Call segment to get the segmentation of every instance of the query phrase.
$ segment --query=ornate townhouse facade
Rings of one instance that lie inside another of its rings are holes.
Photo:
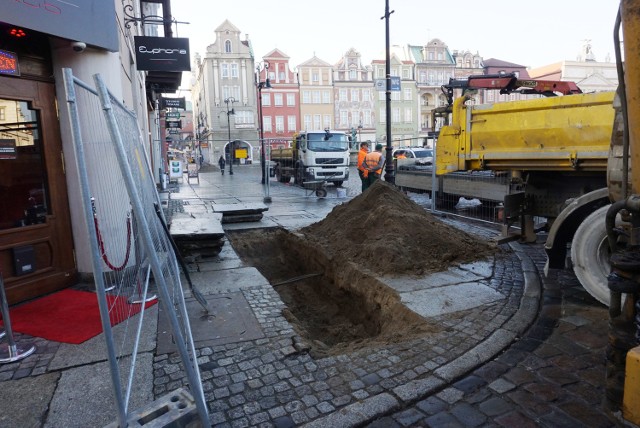
[[[390,76],[399,78],[400,88],[394,88],[392,83],[391,98],[391,122],[392,146],[396,147],[413,146],[423,146],[419,138],[418,126],[419,118],[419,106],[418,91],[415,76],[415,63],[411,57],[407,47],[394,46],[390,53]],[[386,122],[387,118],[386,99],[386,67],[385,60],[374,60],[372,64],[375,80],[385,82],[375,86],[382,90],[377,90],[377,103],[378,120],[376,124],[377,141],[386,143]]]
[[[336,130],[344,131],[352,136],[352,150],[357,150],[359,141],[376,141],[376,117],[375,90],[373,84],[373,74],[371,66],[363,65],[361,55],[357,50],[350,48],[334,66],[334,106],[335,112],[334,121]]]
[[[335,127],[334,116],[334,95],[333,66],[314,55],[312,58],[298,65],[298,76],[300,88],[300,116],[302,121],[300,129],[307,131],[313,130],[332,129]]]
[[[262,57],[263,61],[256,67],[257,77],[256,86],[261,97],[258,107],[258,115],[262,112],[262,127],[264,140],[273,148],[288,147],[293,136],[300,128],[300,92],[297,74],[292,71],[290,66],[289,57],[277,48]],[[270,85],[267,85],[267,78]]]
[[[203,152],[206,161],[214,163],[222,155],[235,164],[252,163],[259,155],[259,142],[257,112],[257,97],[255,79],[254,57],[248,37],[242,38],[240,30],[227,20],[214,30],[215,41],[206,48],[204,57],[196,56],[196,62],[193,72],[192,94],[197,132],[196,139],[207,148]]]

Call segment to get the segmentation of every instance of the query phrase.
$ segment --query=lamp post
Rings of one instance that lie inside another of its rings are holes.
[[[395,173],[393,164],[392,153],[391,124],[391,81],[390,50],[390,37],[389,22],[390,14],[395,12],[393,10],[389,12],[389,0],[385,0],[385,15],[380,19],[385,19],[386,47],[386,65],[385,69],[386,79],[386,142],[386,158],[385,181],[395,185]]]
[[[266,154],[264,138],[264,133],[263,114],[262,110],[263,106],[262,99],[262,88],[271,88],[270,80],[268,74],[269,64],[266,60],[262,63],[258,63],[256,70],[256,85],[258,93],[259,121],[259,126],[261,150],[261,160],[262,174],[261,183],[266,184],[268,180],[266,172]],[[265,72],[265,80],[261,81],[261,72],[264,68]]]
[[[228,126],[228,144],[230,145],[229,149],[230,153],[229,172],[230,175],[233,175],[233,165],[235,156],[234,149],[234,145],[231,140],[230,123],[230,115],[235,115],[235,112],[233,108],[233,103],[237,102],[233,97],[229,97],[224,100],[226,106],[226,110]],[[231,104],[231,109],[229,109],[229,104]]]

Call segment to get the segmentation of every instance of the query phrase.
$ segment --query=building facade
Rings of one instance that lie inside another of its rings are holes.
[[[215,162],[222,154],[229,161],[236,165],[251,163],[259,157],[259,145],[257,107],[257,98],[255,82],[255,66],[254,57],[248,37],[242,38],[240,30],[227,20],[214,30],[214,42],[206,48],[204,57],[196,56],[191,92],[193,101],[196,126],[198,130],[197,139],[206,146],[206,158],[211,162]]]
[[[298,83],[298,76],[291,70],[288,56],[278,49],[274,49],[263,57],[262,64],[257,67],[257,85],[261,96],[259,106],[262,110],[262,127],[265,140],[274,148],[284,148],[289,146],[293,136],[300,129],[300,91]],[[266,84],[267,78],[269,83],[268,88]]]
[[[392,147],[399,147],[422,146],[419,136],[419,103],[418,90],[415,78],[415,64],[406,47],[394,46],[390,53],[390,76],[397,79],[400,85],[395,87],[392,83],[390,112],[391,122]],[[386,85],[380,84],[375,86],[384,90],[377,90],[376,102],[378,117],[376,127],[377,141],[386,144],[387,113],[386,98]],[[372,65],[375,78],[378,82],[386,80],[386,60],[373,60]]]
[[[172,36],[169,0],[149,2],[133,1],[86,0],[81,7],[60,2],[36,9],[25,2],[9,2],[4,5],[0,25],[0,53],[5,59],[0,75],[0,143],[2,147],[0,189],[0,266],[9,303],[27,300],[73,285],[83,276],[92,277],[91,253],[83,214],[79,178],[72,138],[63,78],[63,68],[70,68],[75,76],[87,83],[93,83],[93,75],[99,73],[114,96],[137,115],[142,135],[149,136],[146,142],[152,169],[158,183],[162,169],[159,123],[153,110],[162,92],[171,93],[179,86],[182,73],[139,71],[136,57],[135,36]],[[144,22],[143,15],[163,16],[160,25]],[[26,271],[17,261],[26,254],[33,262]]]
[[[373,72],[371,66],[363,66],[361,54],[351,47],[334,66],[333,70],[334,76],[334,117],[335,129],[351,135],[352,139],[352,145],[351,150],[358,150],[358,141],[376,141],[376,129],[374,125],[376,121],[375,91],[373,84]]]
[[[335,125],[334,98],[334,86],[332,65],[315,56],[299,65],[298,66],[298,76],[300,87],[300,115],[302,122],[299,130],[307,131],[328,129],[334,129]]]

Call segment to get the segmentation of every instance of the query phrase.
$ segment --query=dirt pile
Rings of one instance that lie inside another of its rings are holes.
[[[454,264],[469,262],[481,259],[493,253],[496,248],[464,232],[449,226],[439,221],[397,189],[383,181],[378,180],[370,189],[346,203],[335,207],[324,220],[301,229],[301,233],[316,245],[321,245],[330,257],[344,259],[357,263],[379,275],[392,274],[409,274],[418,275],[445,270]]]

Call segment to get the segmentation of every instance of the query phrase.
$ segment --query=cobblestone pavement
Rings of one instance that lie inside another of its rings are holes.
[[[535,323],[520,340],[512,345],[500,355],[437,393],[424,398],[368,425],[370,427],[465,427],[486,426],[525,427],[529,426],[560,427],[605,427],[624,426],[603,406],[605,373],[604,364],[608,327],[608,311],[584,291],[572,274],[565,271],[555,271],[547,278],[541,275],[544,288],[541,310]],[[539,244],[523,247],[541,273],[546,259]]]

